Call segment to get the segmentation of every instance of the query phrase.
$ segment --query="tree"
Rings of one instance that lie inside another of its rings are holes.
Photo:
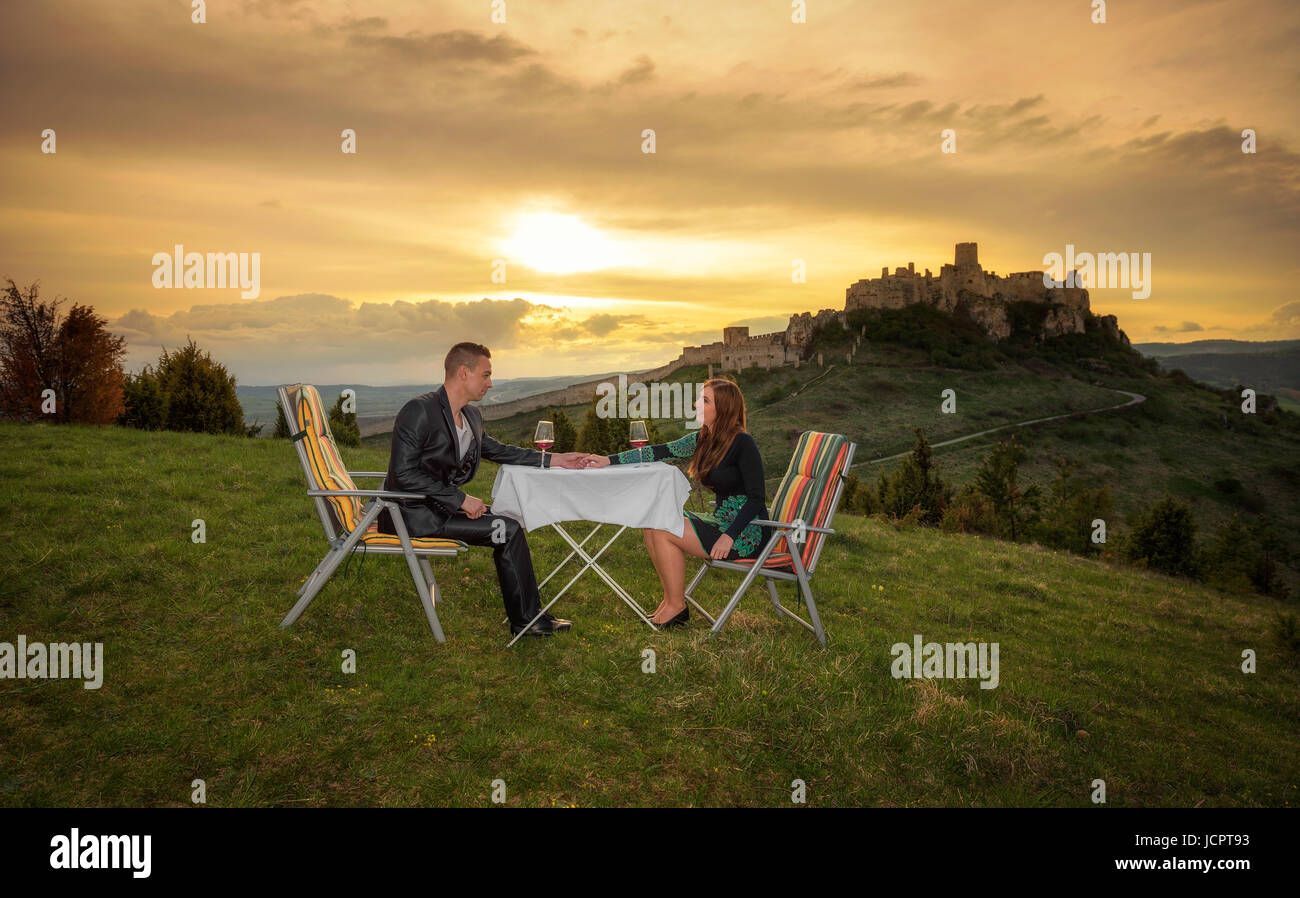
[[[1028,453],[1013,435],[1009,440],[998,443],[975,478],[975,487],[990,503],[1003,531],[1013,542],[1023,535],[1038,505],[1040,490],[1036,485],[1023,490],[1018,483],[1018,467]]]
[[[1108,486],[1090,488],[1085,478],[1075,475],[1079,464],[1059,456],[1055,462],[1058,475],[1052,484],[1043,517],[1035,528],[1035,537],[1045,545],[1061,548],[1081,554],[1096,554],[1101,552],[1104,545],[1092,542],[1093,520],[1108,521],[1113,508],[1113,500]]]
[[[124,409],[118,423],[123,425],[146,430],[162,430],[166,422],[166,397],[163,393],[156,375],[147,364],[139,374],[128,376],[124,386]]]
[[[951,496],[951,488],[946,485],[933,468],[931,449],[921,430],[916,428],[913,452],[904,459],[886,484],[880,496],[883,509],[896,517],[903,517],[914,508],[919,508],[920,512],[918,519],[921,523],[936,525],[942,519],[944,510]]]
[[[337,444],[352,447],[357,447],[361,445],[360,435],[355,412],[343,412],[343,397],[341,393],[328,415],[331,432]]]
[[[625,417],[602,417],[596,412],[599,399],[595,399],[588,409],[577,439],[578,451],[609,455],[629,449],[629,419]],[[651,446],[664,441],[654,419],[646,419],[647,433]]]
[[[1189,507],[1167,495],[1132,517],[1130,534],[1123,542],[1123,553],[1128,561],[1144,561],[1148,567],[1172,574],[1182,574],[1195,577],[1199,574],[1200,565],[1195,549],[1195,537],[1196,525]]]
[[[166,430],[200,432],[219,434],[244,434],[242,409],[237,398],[236,380],[223,365],[213,360],[209,352],[201,352],[193,340],[189,339],[186,346],[171,353],[164,350],[157,369],[160,386],[167,398]]]
[[[277,410],[277,418],[273,434],[273,438],[282,439],[288,439],[291,435],[291,431],[287,420],[284,414],[283,407],[277,402],[276,406]]]
[[[578,431],[563,409],[556,407],[548,407],[546,411],[546,420],[551,420],[553,424],[554,438],[553,452],[562,453],[574,451],[578,438]]]
[[[75,303],[64,318],[59,317],[60,298],[46,303],[39,299],[39,281],[30,285],[25,292],[10,279],[0,298],[0,416],[25,420],[43,418],[57,422],[113,423],[123,411],[125,374],[122,363],[125,352],[125,339],[106,330],[107,320],[95,314],[93,308]],[[48,415],[43,407],[45,390],[54,391],[54,412]]]
[[[200,351],[191,338],[184,347],[171,352],[164,348],[155,368],[146,367],[129,382],[127,390],[129,401],[121,421],[140,428],[220,434],[248,435],[236,390],[236,380],[223,365],[212,359],[209,353]]]

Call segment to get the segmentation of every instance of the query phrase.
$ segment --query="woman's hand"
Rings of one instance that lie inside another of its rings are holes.
[[[584,467],[595,468],[602,468],[607,466],[611,463],[607,456],[590,454],[585,457]]]
[[[710,551],[710,557],[715,560],[722,560],[729,554],[734,542],[733,538],[729,535],[724,533],[717,540]]]

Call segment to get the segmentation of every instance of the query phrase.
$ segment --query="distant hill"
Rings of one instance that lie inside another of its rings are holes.
[[[1206,340],[1183,344],[1141,344],[1135,347],[1145,355],[1158,359],[1162,369],[1169,371],[1180,369],[1193,379],[1221,388],[1233,388],[1239,385],[1253,387],[1256,391],[1276,395],[1283,407],[1293,411],[1300,411],[1300,340],[1252,342],[1228,340]]]
[[[1243,341],[1242,340],[1200,340],[1181,343],[1145,343],[1133,344],[1133,348],[1144,355],[1159,359],[1169,356],[1182,356],[1225,353],[1232,354],[1255,354],[1273,352],[1300,348],[1300,340],[1262,341]]]

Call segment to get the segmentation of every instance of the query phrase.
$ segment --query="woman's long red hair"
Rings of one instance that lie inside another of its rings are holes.
[[[697,439],[696,449],[688,469],[690,476],[698,479],[720,463],[730,448],[737,434],[746,431],[746,411],[743,396],[737,385],[729,380],[714,378],[705,382],[700,392],[711,389],[715,408],[715,417],[712,425],[703,427]]]

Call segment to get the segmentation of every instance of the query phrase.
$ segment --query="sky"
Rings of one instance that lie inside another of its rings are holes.
[[[918,271],[951,262],[955,242],[978,242],[982,266],[1000,272],[1043,270],[1045,253],[1151,252],[1149,297],[1120,288],[1091,290],[1093,312],[1115,315],[1132,341],[1300,339],[1300,154],[1300,5],[1290,0],[1160,0],[1107,4],[1105,23],[1095,23],[1092,0],[894,3],[810,1],[802,23],[785,0],[731,2],[407,1],[211,0],[198,24],[189,0],[0,0],[0,277],[95,308],[127,342],[131,371],[191,337],[248,385],[293,382],[396,384],[437,382],[447,346],[465,338],[490,345],[497,378],[638,370],[671,361],[684,345],[718,341],[723,326],[750,325],[752,334],[784,329],[790,313],[842,307],[850,283],[913,262]],[[259,254],[259,293],[210,285],[159,289],[157,256],[185,252]],[[1255,131],[1256,153],[1241,152],[1245,128]],[[956,153],[942,152],[943,130],[955,131]],[[355,132],[355,153],[344,153],[344,128]],[[806,283],[792,282],[794,260],[806,267]]]

